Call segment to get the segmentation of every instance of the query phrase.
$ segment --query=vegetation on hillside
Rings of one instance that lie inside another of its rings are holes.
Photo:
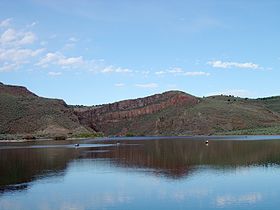
[[[280,97],[274,97],[255,99],[242,98],[231,96],[221,95],[198,98],[179,91],[171,91],[161,94],[157,94],[149,97],[132,100],[128,100],[112,104],[91,107],[81,106],[68,106],[63,100],[42,98],[30,92],[25,88],[0,84],[0,139],[12,139],[17,138],[33,140],[37,138],[48,137],[54,138],[60,136],[79,138],[91,138],[103,136],[128,136],[161,135],[169,136],[174,135],[211,135],[220,134],[239,135],[262,134],[266,135],[273,134],[280,134]],[[95,117],[96,110],[98,114],[98,120]]]

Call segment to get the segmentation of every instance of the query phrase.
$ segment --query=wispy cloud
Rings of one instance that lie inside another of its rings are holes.
[[[70,42],[77,42],[79,40],[75,37],[71,37],[67,40]]]
[[[210,73],[201,71],[186,71],[181,68],[177,67],[173,67],[175,68],[167,69],[169,70],[159,71],[155,72],[156,75],[173,75],[177,76],[175,75],[186,76],[210,76]]]
[[[188,76],[210,76],[210,73],[201,71],[195,71],[193,72],[184,72],[183,75]]]
[[[169,70],[167,70],[168,73],[179,74],[180,73],[184,73],[184,70],[181,68],[176,67],[174,68],[173,68]]]
[[[132,73],[133,71],[133,70],[126,68],[119,67],[115,67],[111,65],[105,67],[100,71],[103,73]]]
[[[4,64],[4,65],[0,67],[0,72],[9,72],[14,70],[18,68],[19,68],[19,64],[17,63],[13,63],[9,64],[11,63],[8,63]]]
[[[17,30],[17,29],[10,28],[11,24],[11,18],[3,20],[0,24],[2,28],[0,33],[0,67],[1,65],[0,72],[8,71],[12,71],[21,68],[25,64],[31,63],[32,59],[33,59],[40,55],[44,50],[43,48],[37,48],[37,49],[32,46],[35,42],[37,40],[37,36],[31,31],[26,31],[25,32],[26,28]]]
[[[33,23],[27,25],[28,29],[29,28],[36,26],[38,23],[34,21],[35,22],[31,22]]]
[[[237,62],[224,62],[220,60],[216,60],[214,61],[210,61],[206,63],[214,68],[223,68],[225,69],[230,68],[234,68],[251,69],[260,69],[261,67],[257,64],[250,62],[243,62],[245,63]]]
[[[124,87],[126,85],[123,83],[117,83],[113,85],[116,87]]]
[[[36,65],[42,67],[46,68],[47,67],[50,65],[57,65],[63,68],[77,68],[84,64],[84,61],[82,56],[74,57],[67,57],[61,53],[60,52],[56,52],[54,53],[48,53],[43,57],[40,60]]]
[[[64,69],[79,69],[79,70],[105,74],[116,73],[126,74],[127,73],[133,73],[133,70],[127,68],[119,67],[118,67],[111,65],[106,64],[104,60],[84,59],[82,56],[68,57],[61,52],[57,51],[58,52],[49,52],[39,59],[39,61],[34,65],[44,68],[48,68],[54,66]]]
[[[167,73],[164,71],[158,71],[154,73],[157,75],[162,75]]]
[[[55,77],[63,75],[62,74],[62,72],[48,72],[48,75],[51,76]]]
[[[20,31],[15,30],[15,29],[10,28],[3,32],[0,38],[0,43],[2,46],[14,46],[18,47],[24,45],[32,44],[34,43],[36,39],[36,35],[33,32],[29,31],[26,32]]]
[[[4,27],[2,28],[6,27],[9,27],[11,25],[12,19],[13,18],[9,18],[5,19],[1,21],[0,22],[0,27]]]
[[[79,40],[78,38],[74,37],[70,37],[67,41],[63,48],[62,49],[62,50],[66,50],[73,49],[76,45]]]
[[[0,61],[6,62],[10,62],[10,61],[18,63],[26,63],[28,58],[37,56],[45,50],[43,48],[35,50],[29,49],[19,49],[15,48],[9,49],[1,49],[0,47]]]
[[[146,83],[144,84],[135,84],[136,87],[143,88],[152,88],[150,89],[154,88],[157,88],[158,86],[158,84],[156,83]]]

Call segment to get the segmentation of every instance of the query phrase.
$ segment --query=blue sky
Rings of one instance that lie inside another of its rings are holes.
[[[280,95],[279,73],[280,61],[280,48],[279,44],[280,30],[279,24],[280,16],[280,1],[274,0],[226,0],[191,1],[143,0],[139,1],[125,0],[118,1],[100,0],[63,0],[59,1],[53,0],[1,0],[0,8],[0,81],[7,84],[15,84],[25,86],[40,96],[63,99],[70,104],[82,104],[89,105],[106,103],[125,99],[141,97],[169,90],[181,90],[197,96],[204,96],[221,93],[238,95],[244,97],[261,97],[275,95]]]

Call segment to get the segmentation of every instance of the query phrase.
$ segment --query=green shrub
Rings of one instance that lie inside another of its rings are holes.
[[[135,135],[135,134],[128,132],[128,134],[127,132],[125,136],[128,137],[134,137]]]

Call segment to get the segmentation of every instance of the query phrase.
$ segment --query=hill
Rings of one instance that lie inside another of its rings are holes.
[[[63,100],[43,98],[36,95],[28,90],[24,87],[5,85],[0,82],[0,134],[4,135],[11,134],[23,135],[30,134],[38,136],[52,136],[61,134],[71,136],[89,136],[97,132],[100,132],[107,136],[131,135],[193,135],[234,134],[280,134],[280,97],[274,97],[255,99],[242,98],[231,96],[220,95],[201,98],[179,91],[170,91],[142,98],[95,106],[71,106],[66,104]]]
[[[79,122],[77,117],[63,100],[42,98],[29,91],[25,87],[6,85],[0,83],[0,134],[18,134],[25,135],[30,134],[40,136],[44,136],[65,135],[72,133],[88,132]]]
[[[132,100],[123,101],[101,106],[81,108],[74,108],[76,114],[82,124],[107,135],[200,135],[223,134],[232,134],[229,132],[240,132],[237,134],[250,134],[247,129],[251,129],[251,134],[280,134],[280,115],[279,111],[280,103],[279,97],[260,99],[247,99],[230,96],[212,96],[204,98],[200,98],[178,91],[170,91],[162,94],[158,94],[149,97]],[[266,133],[268,129],[271,133]]]

